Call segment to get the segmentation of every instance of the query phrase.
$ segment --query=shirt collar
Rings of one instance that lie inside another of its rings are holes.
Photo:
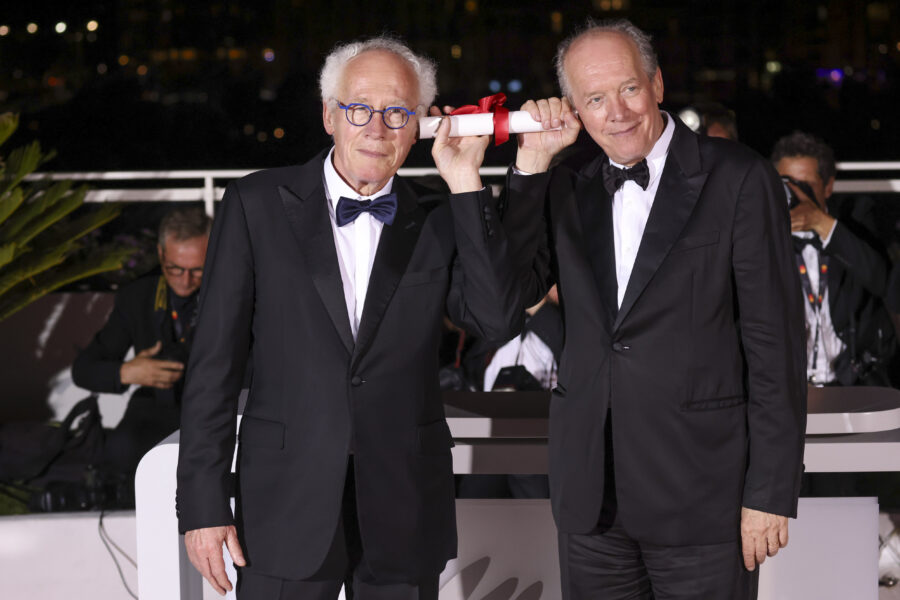
[[[374,199],[390,193],[392,189],[393,178],[392,176],[383,187],[375,193],[369,196],[362,196],[357,192],[348,184],[344,180],[338,173],[334,167],[332,159],[334,151],[334,147],[332,147],[324,163],[324,178],[326,190],[326,195],[333,209],[336,210],[336,206],[340,197],[367,200]]]
[[[664,130],[646,158],[648,165],[650,177],[650,183],[647,188],[660,176],[665,163],[671,141],[673,137],[675,128],[674,119],[665,111],[660,111],[665,122]],[[619,164],[610,159],[611,164],[619,168],[625,168],[624,165]]]

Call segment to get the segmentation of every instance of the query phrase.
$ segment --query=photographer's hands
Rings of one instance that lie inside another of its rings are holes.
[[[825,212],[820,206],[797,186],[789,181],[787,183],[799,203],[790,211],[791,231],[814,231],[822,241],[826,240],[834,227],[836,220]]]
[[[150,348],[140,351],[133,359],[122,364],[120,368],[120,379],[123,385],[137,384],[137,385],[162,389],[170,389],[183,375],[185,364],[175,361],[152,358],[159,353],[162,347],[161,342],[157,341],[155,345]]]

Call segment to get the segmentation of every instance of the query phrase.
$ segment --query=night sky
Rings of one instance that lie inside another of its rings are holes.
[[[775,139],[797,128],[817,133],[834,146],[839,160],[900,159],[900,8],[889,2],[832,1],[814,2],[687,2],[619,0],[536,2],[449,0],[428,3],[399,0],[356,2],[286,0],[230,1],[124,0],[87,2],[16,2],[0,13],[0,110],[21,112],[23,125],[9,147],[35,139],[60,153],[49,167],[55,170],[104,170],[267,167],[303,162],[329,141],[322,130],[317,78],[322,59],[336,42],[379,33],[395,33],[439,63],[439,103],[471,103],[493,91],[504,91],[515,109],[527,98],[559,94],[551,62],[558,43],[586,18],[626,17],[653,35],[666,87],[664,108],[675,112],[686,106],[717,102],[736,112],[741,141],[767,156]],[[515,149],[512,143],[490,151],[486,164],[506,165]],[[429,165],[427,144],[418,144],[407,165]]]

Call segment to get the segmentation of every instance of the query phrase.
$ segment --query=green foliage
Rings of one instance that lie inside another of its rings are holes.
[[[115,247],[102,248],[88,255],[81,251],[84,246],[82,239],[89,233],[118,216],[119,208],[112,205],[104,205],[95,209],[80,211],[87,191],[87,186],[74,187],[71,181],[50,182],[46,181],[26,182],[25,178],[53,157],[53,153],[43,153],[38,142],[34,141],[23,147],[13,150],[5,161],[0,155],[0,321],[47,293],[80,279],[104,272],[120,269],[131,253],[131,249]],[[10,137],[18,125],[18,116],[7,113],[0,115],[0,146]]]

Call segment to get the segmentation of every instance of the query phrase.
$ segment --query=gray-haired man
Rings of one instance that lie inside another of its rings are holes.
[[[239,569],[237,591],[240,599],[336,598],[346,575],[356,598],[437,598],[438,575],[457,549],[450,449],[452,442],[444,416],[437,376],[440,327],[445,308],[455,322],[489,339],[509,338],[522,316],[520,288],[507,258],[517,245],[502,230],[492,195],[483,188],[478,173],[488,138],[448,138],[449,122],[441,126],[432,156],[453,195],[433,194],[395,176],[416,139],[417,120],[435,98],[435,66],[395,40],[378,38],[338,47],[326,60],[321,77],[323,122],[335,145],[304,165],[257,173],[228,186],[212,236],[193,356],[188,368],[178,472],[178,512],[190,559],[220,593],[229,588],[221,552],[223,540]],[[235,516],[230,511],[232,457],[238,390],[251,346],[254,372],[240,433]]]

